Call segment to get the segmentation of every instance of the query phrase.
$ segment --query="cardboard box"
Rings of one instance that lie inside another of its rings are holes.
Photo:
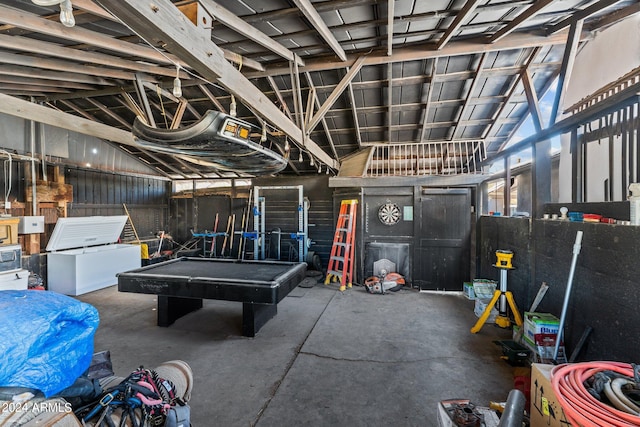
[[[524,332],[523,336],[531,343],[535,343],[535,334],[558,334],[560,320],[552,314],[546,313],[524,312]]]
[[[0,220],[0,245],[13,245],[18,244],[18,224],[20,219],[16,217],[2,217]]]
[[[463,285],[463,292],[466,298],[470,300],[475,300],[476,296],[475,295],[473,284],[469,282],[464,282]]]
[[[551,427],[567,427],[571,426],[551,386],[550,373],[555,365],[532,363],[531,393],[530,422],[531,427],[540,427],[544,426]]]

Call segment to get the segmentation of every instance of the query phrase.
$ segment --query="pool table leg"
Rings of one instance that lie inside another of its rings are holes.
[[[261,304],[243,303],[243,309],[242,332],[243,336],[249,337],[253,337],[263,325],[277,314],[277,304]]]
[[[203,303],[202,299],[194,298],[188,298],[174,297],[158,295],[158,302],[157,325],[162,327],[166,327],[171,325],[179,318],[187,314],[197,310],[203,307]]]

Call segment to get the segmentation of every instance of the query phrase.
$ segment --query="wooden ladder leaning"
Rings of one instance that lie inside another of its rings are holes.
[[[140,243],[140,240],[132,220],[129,212],[125,204],[123,202],[123,206],[127,217],[127,220],[123,229],[123,236],[125,242],[131,242]]]
[[[350,200],[342,200],[338,218],[325,281],[325,285],[328,285],[331,281],[336,282],[340,279],[340,291],[344,291],[347,287],[351,288],[353,279],[354,254],[354,250],[357,210],[357,200],[354,199]]]

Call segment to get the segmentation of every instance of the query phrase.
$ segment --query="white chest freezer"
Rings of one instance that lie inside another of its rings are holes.
[[[9,272],[0,273],[0,290],[24,290],[28,289],[28,284],[29,272],[25,269],[21,269]]]
[[[92,217],[81,217],[59,218],[46,248],[48,252],[47,259],[47,286],[49,290],[68,295],[76,296],[117,284],[116,274],[141,267],[141,246],[115,243],[118,239],[127,220],[127,216],[94,216]]]

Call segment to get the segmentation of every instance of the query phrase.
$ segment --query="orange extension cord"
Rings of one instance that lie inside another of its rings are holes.
[[[613,371],[634,378],[634,368],[629,364],[617,362],[585,362],[580,363],[561,365],[554,367],[551,373],[551,380],[553,389],[563,409],[568,420],[575,426],[601,426],[605,427],[612,426],[640,426],[640,417],[619,410],[603,403],[594,398],[584,387],[583,382],[600,371]]]

